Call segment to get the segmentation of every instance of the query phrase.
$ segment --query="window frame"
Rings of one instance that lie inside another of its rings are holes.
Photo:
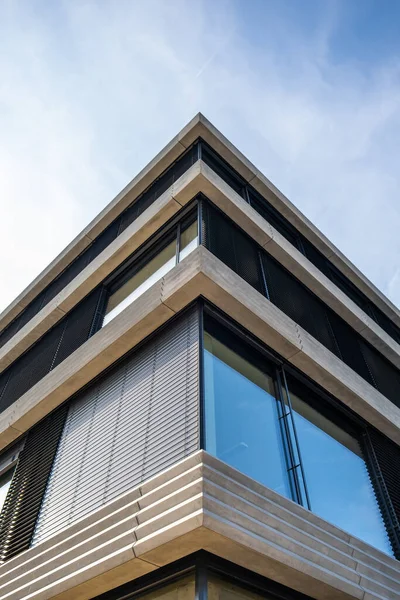
[[[305,402],[335,424],[354,437],[359,444],[363,460],[367,469],[394,557],[400,560],[400,547],[398,543],[397,523],[393,516],[382,478],[377,471],[368,441],[370,425],[322,388],[261,342],[218,308],[207,301],[201,299],[199,306],[201,327],[199,349],[201,363],[204,355],[204,332],[209,332],[210,323],[218,323],[217,327],[229,331],[229,337],[235,336],[244,343],[240,344],[241,355],[245,357],[247,347],[251,348],[251,355],[255,352],[260,353],[260,359],[274,366],[276,370],[277,394],[276,398],[278,405],[283,406],[289,403],[289,416],[294,434],[288,435],[284,432],[281,437],[288,446],[285,450],[290,478],[289,483],[294,492],[292,500],[312,511],[304,466],[301,456],[301,448],[298,444],[296,426],[294,422],[287,379],[301,390],[307,392]],[[206,423],[204,389],[204,366],[199,369],[200,379],[200,448],[206,451],[205,442],[205,429]],[[299,464],[293,463],[293,453],[297,454]],[[295,448],[290,448],[291,438],[295,440]],[[247,359],[251,361],[250,352]]]
[[[105,325],[104,320],[107,313],[107,307],[110,297],[127,282],[133,277],[174,240],[176,245],[175,256],[175,267],[180,263],[180,257],[181,231],[199,219],[200,203],[197,196],[181,211],[171,219],[157,232],[152,236],[106,278],[102,284],[103,290],[102,304],[99,310],[100,314],[98,329],[101,329]],[[200,227],[198,222],[197,232],[198,244],[200,245]]]

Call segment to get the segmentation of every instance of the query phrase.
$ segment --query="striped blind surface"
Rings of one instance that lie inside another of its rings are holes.
[[[168,327],[71,403],[36,527],[33,544],[40,542],[145,480],[197,450],[199,445],[198,390],[198,312],[192,311]]]
[[[30,547],[35,525],[51,468],[66,416],[66,406],[62,406],[30,430],[27,436],[22,450],[19,456],[18,461],[0,518],[0,560],[5,561]]]
[[[85,342],[96,330],[98,323],[98,308],[103,296],[102,286],[98,286],[66,315],[63,319],[47,332],[22,355],[0,374],[0,412],[7,408]]]

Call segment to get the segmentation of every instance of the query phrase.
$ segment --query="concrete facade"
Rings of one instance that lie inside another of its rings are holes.
[[[377,551],[287,499],[257,483],[205,452],[200,451],[46,541],[11,560],[0,568],[0,597],[9,600],[28,598],[46,600],[50,598],[83,600],[159,568],[199,549],[205,549],[260,574],[278,581],[319,600],[358,599],[364,600],[397,599],[400,593],[400,567],[398,562]]]
[[[205,452],[201,450],[43,541],[0,565],[0,597],[9,600],[35,599],[88,600],[203,549],[316,600],[392,600],[400,597],[400,563]],[[0,413],[0,475],[16,463],[26,435],[47,416],[106,371],[200,297],[212,305],[353,412],[368,424],[400,447],[400,409],[202,245],[198,247],[9,406]],[[117,268],[164,228],[202,193],[217,207],[396,367],[400,369],[400,345],[199,158],[196,162],[161,195],[0,349],[0,374],[34,345],[83,299],[111,276]],[[57,275],[176,159],[200,136],[349,278],[392,321],[400,326],[400,312],[227,140],[201,115],[197,115],[157,156],[28,287],[0,316],[0,329],[6,327]],[[194,580],[186,581],[167,596],[185,600],[196,595]],[[208,595],[229,599],[229,591],[219,594],[217,583]]]

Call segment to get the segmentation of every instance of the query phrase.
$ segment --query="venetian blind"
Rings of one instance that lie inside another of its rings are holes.
[[[155,474],[197,450],[199,446],[198,390],[198,314],[194,311],[187,314],[167,328],[73,401],[69,410],[45,494],[33,541],[36,544],[81,518]]]

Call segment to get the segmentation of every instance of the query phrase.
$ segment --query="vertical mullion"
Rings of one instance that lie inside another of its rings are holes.
[[[289,415],[291,422],[293,433],[294,438],[294,442],[296,446],[297,452],[299,459],[299,467],[302,475],[304,490],[306,498],[307,508],[312,511],[311,504],[305,474],[303,463],[302,459],[300,446],[298,438],[297,431],[293,415],[293,410],[292,406],[284,368],[281,369],[288,405],[289,411]]]
[[[196,565],[195,574],[195,600],[207,600],[208,596],[208,573],[207,568],[203,561],[199,560]]]
[[[301,235],[298,234],[296,237],[297,248],[302,255],[306,256],[306,254],[302,240]]]
[[[261,250],[258,250],[258,258],[262,281],[266,298],[270,301],[270,295],[266,277],[265,272],[264,266],[262,258],[262,254]]]
[[[179,262],[179,259],[181,243],[181,223],[178,223],[177,227],[176,240],[176,266]]]
[[[67,326],[68,326],[69,316],[68,316],[64,318],[66,319],[65,320],[62,332],[60,338],[53,356],[49,371],[53,369],[59,350],[62,343]]]
[[[289,476],[289,482],[292,490],[293,500],[302,505],[302,499],[300,487],[295,466],[296,464],[293,447],[293,443],[287,421],[287,407],[282,388],[282,382],[280,373],[280,369],[276,368],[275,376],[278,394],[278,403],[280,410],[279,422],[285,450],[287,466],[287,472]]]
[[[1,392],[0,393],[0,411],[3,410],[1,406],[1,399],[2,399],[10,380],[12,375],[12,369],[10,368],[9,367],[6,379],[6,381]]]
[[[92,322],[89,334],[88,339],[102,327],[107,305],[107,302],[109,294],[106,286],[102,285],[102,286],[97,303]]]

